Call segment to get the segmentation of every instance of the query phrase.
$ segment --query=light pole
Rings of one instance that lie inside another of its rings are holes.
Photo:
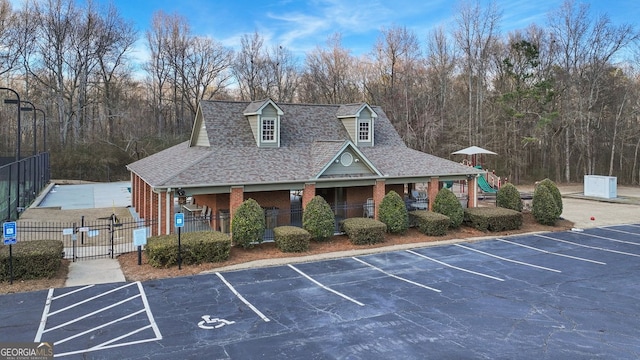
[[[33,155],[35,156],[37,153],[37,142],[36,111],[37,109],[32,102],[25,100],[23,100],[20,102],[29,104],[32,107],[21,107],[20,109],[23,111],[32,111],[33,113]]]
[[[20,161],[21,128],[21,124],[20,97],[18,93],[13,89],[4,87],[0,87],[0,90],[5,90],[10,91],[14,93],[17,99],[4,99],[4,104],[17,104],[18,109],[17,110],[17,135],[16,156],[16,162]]]
[[[16,153],[15,158],[17,169],[16,197],[16,210],[19,210],[20,206],[20,180],[20,155],[21,149],[20,150],[21,141],[21,120],[20,101],[20,97],[18,93],[14,90],[10,88],[4,87],[0,87],[0,90],[6,90],[12,92],[16,97],[16,99],[4,99],[4,104],[17,104],[17,134]],[[9,207],[10,210],[10,204]]]
[[[46,143],[46,114],[44,110],[36,108],[36,110],[41,112],[43,116],[43,152],[47,152]]]

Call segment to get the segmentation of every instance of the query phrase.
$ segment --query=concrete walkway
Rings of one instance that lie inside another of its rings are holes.
[[[93,260],[78,261],[70,263],[69,268],[68,277],[65,283],[65,287],[80,286],[95,284],[121,282],[125,282],[126,280],[117,259],[95,259]]]

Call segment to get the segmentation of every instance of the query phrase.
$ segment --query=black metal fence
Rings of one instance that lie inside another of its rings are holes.
[[[50,180],[50,172],[49,153],[44,152],[16,161],[12,161],[8,158],[4,158],[0,159],[0,188],[0,217],[6,221],[13,221],[18,219],[20,213],[34,201],[42,189],[47,185]]]
[[[156,220],[119,219],[113,216],[86,222],[83,216],[75,222],[50,222],[26,220],[17,220],[17,241],[52,240],[61,240],[64,245],[64,257],[73,261],[101,258],[114,258],[121,254],[137,251],[137,246],[134,245],[134,230],[146,228],[148,234],[152,234],[151,230],[158,225]],[[185,214],[184,225],[181,229],[182,233],[201,231],[219,231],[225,233],[231,233],[231,220],[228,211],[221,211],[208,217],[196,216],[189,214]],[[294,207],[289,209],[265,208],[265,229],[263,241],[274,241],[273,229],[278,226],[302,226],[302,208]],[[345,205],[331,208],[335,215],[335,231],[339,233],[339,222],[348,217],[360,217],[367,214],[372,203]]]

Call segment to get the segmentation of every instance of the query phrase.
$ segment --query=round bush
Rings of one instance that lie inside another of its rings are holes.
[[[303,213],[303,229],[307,230],[311,235],[312,239],[318,241],[325,241],[333,236],[335,229],[335,220],[333,212],[325,199],[318,195],[316,195],[306,206]]]
[[[462,224],[464,216],[464,211],[458,199],[454,193],[448,189],[442,188],[438,193],[435,199],[433,207],[433,211],[444,215],[449,217],[450,221],[450,228],[458,228]]]
[[[559,219],[563,211],[562,197],[560,192],[558,188],[555,183],[551,179],[546,178],[539,182],[537,186],[545,186],[548,188],[552,195],[556,205],[556,219]]]
[[[496,195],[496,205],[499,207],[505,208],[521,212],[523,207],[519,192],[515,186],[510,183],[506,183],[505,185],[501,186]]]
[[[532,214],[537,222],[544,225],[554,225],[557,218],[557,207],[553,195],[547,186],[537,186],[534,192],[532,203]]]
[[[264,211],[254,199],[248,199],[241,204],[236,211],[232,220],[232,240],[234,245],[242,246],[245,249],[253,247],[255,243],[262,243],[265,229],[265,222]]]
[[[379,220],[387,225],[387,231],[391,233],[405,233],[409,227],[408,212],[405,203],[398,193],[392,190],[385,195],[379,207]]]

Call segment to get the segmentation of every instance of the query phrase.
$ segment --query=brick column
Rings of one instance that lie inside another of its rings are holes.
[[[231,187],[230,202],[229,206],[230,214],[230,218],[232,222],[235,213],[238,207],[243,203],[244,199],[244,189],[243,185],[238,187]]]
[[[315,183],[309,183],[304,185],[303,195],[302,200],[302,208],[305,209],[307,204],[311,201],[316,194]]]
[[[160,230],[159,232],[160,226],[159,209],[160,203],[159,194],[153,193],[151,187],[149,187],[150,192],[149,196],[150,200],[149,203],[150,207],[148,215],[147,221],[155,220],[156,222],[151,228],[151,236],[160,235]]]
[[[374,217],[377,221],[378,219],[379,211],[379,207],[386,193],[386,188],[385,190],[386,185],[384,179],[378,179],[375,184],[373,188],[374,211]]]
[[[174,191],[167,191],[167,192],[159,194],[161,200],[160,207],[160,234],[170,234],[173,232],[174,220]]]
[[[469,208],[473,207],[477,207],[477,176],[476,178],[475,176],[468,180],[468,206]]]
[[[439,188],[439,178],[437,177],[432,177],[428,186],[428,193],[429,203],[428,208],[429,206],[429,211],[432,211],[433,205],[435,201],[435,199],[440,189]]]

